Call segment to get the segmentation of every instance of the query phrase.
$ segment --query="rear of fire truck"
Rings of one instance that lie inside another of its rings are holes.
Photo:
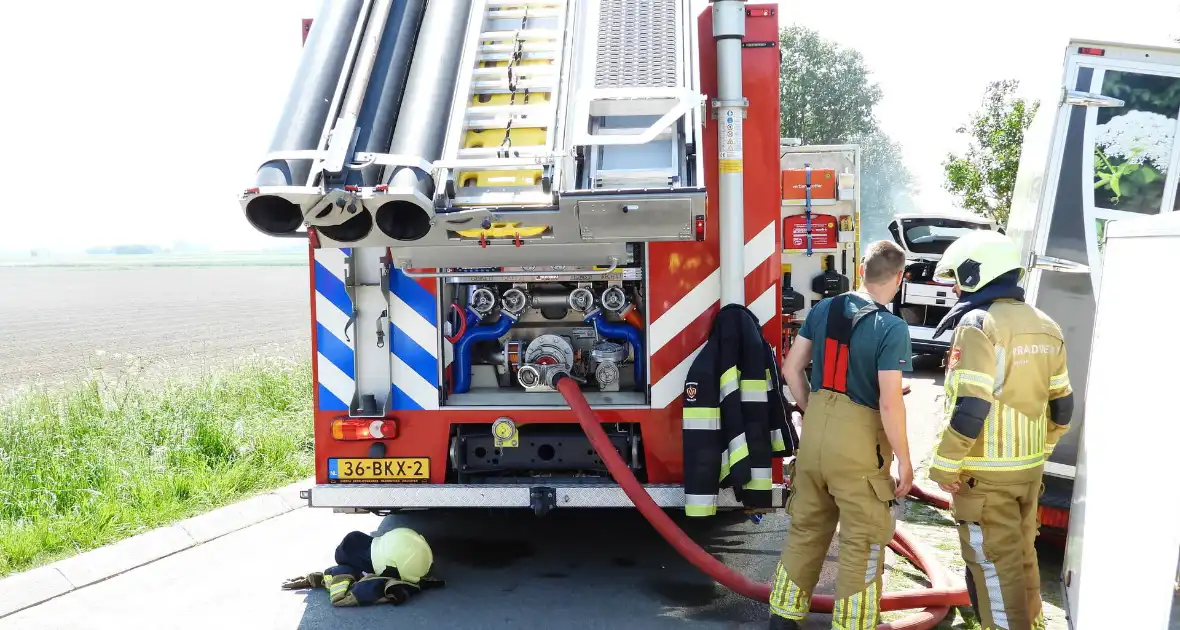
[[[723,267],[744,274],[745,300],[777,348],[781,335],[777,6],[721,0],[697,17],[679,0],[332,0],[310,24],[301,62],[269,153],[240,201],[249,224],[268,235],[309,240],[315,406],[315,486],[305,493],[311,505],[348,511],[444,507],[531,507],[540,514],[554,507],[625,507],[633,504],[611,478],[551,380],[556,371],[568,372],[579,384],[617,450],[660,507],[684,506],[680,399],[689,366],[705,342],[720,301]],[[740,42],[740,69],[722,75],[719,99],[716,50]],[[717,199],[738,214],[719,230]],[[776,504],[781,503],[781,466],[775,466]],[[719,504],[738,507],[731,491],[724,491]]]

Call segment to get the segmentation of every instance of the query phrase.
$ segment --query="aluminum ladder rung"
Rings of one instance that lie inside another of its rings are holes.
[[[512,67],[512,75],[517,78],[524,77],[530,78],[551,77],[559,69],[551,65],[521,65]],[[490,79],[508,81],[509,66],[500,66],[498,67],[477,68],[472,71],[472,76],[477,79],[486,80]]]
[[[511,31],[489,31],[480,33],[479,42],[500,41],[507,41],[509,42],[519,40],[526,41],[547,40],[556,43],[562,35],[562,30],[546,29],[523,29]]]
[[[526,128],[549,127],[553,122],[549,120],[552,109],[550,103],[540,105],[492,106],[472,106],[467,109],[465,123],[465,129],[499,129],[506,128],[510,125],[515,128]]]
[[[524,54],[551,53],[557,53],[557,48],[555,43],[545,43],[534,41],[522,43],[520,47],[520,52]],[[510,55],[516,51],[517,45],[508,42],[507,44],[481,44],[477,50],[481,55],[496,54],[503,54]]]
[[[510,82],[506,79],[493,79],[471,82],[473,94],[506,94],[512,91]],[[535,79],[523,79],[515,82],[516,91],[528,90],[532,92],[552,92],[555,86],[555,82],[551,77],[545,80]]]
[[[560,17],[562,13],[562,8],[558,7],[542,7],[525,9],[513,8],[501,8],[489,9],[486,15],[488,20],[505,20],[514,19],[519,20],[530,19],[550,19]]]
[[[561,7],[566,4],[565,0],[486,0],[486,7],[489,9],[497,9],[505,7],[518,7],[522,6],[533,7]]]
[[[531,145],[527,146],[514,145],[504,148],[499,146],[472,148],[461,148],[458,152],[458,159],[487,158],[496,158],[501,151],[507,152],[510,158],[515,157],[542,157],[549,153],[549,148],[542,145]],[[525,170],[529,167],[520,167],[521,170]],[[536,168],[540,168],[539,164]]]

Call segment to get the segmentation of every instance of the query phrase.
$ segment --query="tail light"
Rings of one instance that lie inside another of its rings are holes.
[[[1042,526],[1064,530],[1068,528],[1069,520],[1069,511],[1057,508],[1042,505],[1038,507],[1038,517]]]
[[[337,419],[332,422],[332,435],[334,439],[346,441],[392,439],[397,437],[397,425],[393,419]]]
[[[701,215],[697,215],[695,219],[694,231],[695,241],[705,241],[705,218]]]

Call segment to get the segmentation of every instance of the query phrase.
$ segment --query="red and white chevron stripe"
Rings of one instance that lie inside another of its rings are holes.
[[[669,269],[652,270],[651,322],[648,335],[652,368],[652,408],[666,408],[683,392],[684,380],[691,364],[705,343],[713,319],[720,307],[720,270],[715,250],[695,252],[687,256],[678,252],[668,254]],[[780,336],[779,258],[780,224],[777,217],[768,222],[751,225],[748,216],[746,245],[744,249],[745,291],[747,305],[758,317],[764,328],[764,334],[774,343]]]

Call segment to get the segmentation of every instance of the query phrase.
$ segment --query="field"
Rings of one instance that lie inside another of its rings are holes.
[[[308,280],[305,258],[258,266],[240,266],[240,259],[153,260],[123,256],[92,263],[0,267],[0,283],[5,295],[0,307],[0,575],[104,544],[303,477],[311,472]]]
[[[132,356],[145,364],[149,376],[192,374],[222,366],[249,354],[308,360],[309,342],[308,274],[305,260],[287,257],[284,265],[236,266],[234,258],[191,259],[114,256],[100,258],[99,263],[56,263],[52,266],[0,266],[0,394],[0,398],[18,387],[39,383],[46,385],[84,378],[89,370],[118,371]],[[269,257],[271,263],[283,257]]]

